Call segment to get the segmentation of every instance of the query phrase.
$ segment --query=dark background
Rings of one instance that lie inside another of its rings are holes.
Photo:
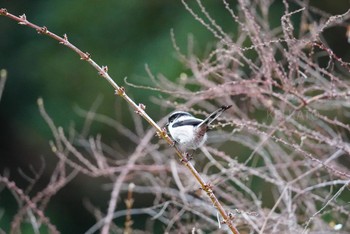
[[[32,29],[22,26],[4,17],[0,17],[0,69],[5,68],[8,72],[8,77],[0,104],[0,173],[10,173],[10,178],[16,181],[19,187],[23,187],[27,184],[18,172],[18,168],[29,173],[29,165],[39,169],[43,158],[45,162],[45,171],[50,172],[57,161],[50,151],[48,140],[52,139],[50,131],[40,114],[36,104],[38,97],[42,97],[48,112],[58,126],[66,128],[74,124],[75,128],[80,129],[84,120],[76,111],[77,107],[87,110],[98,99],[102,97],[98,112],[119,120],[126,126],[131,124],[128,118],[129,112],[122,108],[124,102],[113,95],[114,91],[108,83],[98,76],[96,71],[88,64],[80,60],[76,54],[49,38],[38,34]],[[51,1],[40,0],[34,1],[12,1],[0,0],[0,7],[6,7],[10,13],[17,15],[26,14],[28,20],[41,26],[45,25],[51,31],[59,35],[67,34],[70,41],[81,49],[90,53],[95,61],[101,65],[108,65],[109,73],[118,84],[126,87],[135,101],[144,103],[150,116],[157,120],[171,111],[160,107],[151,101],[152,96],[167,98],[164,94],[129,87],[124,84],[124,77],[128,77],[129,82],[145,85],[152,85],[145,69],[146,63],[155,74],[163,74],[170,79],[175,79],[186,68],[176,59],[170,36],[170,29],[174,30],[178,44],[186,52],[188,36],[193,34],[195,41],[195,52],[200,58],[215,41],[214,37],[187,12],[180,1],[166,0],[139,1],[135,0],[121,1],[103,0],[73,1],[69,0]],[[82,176],[78,176],[52,199],[46,213],[62,233],[82,233],[94,224],[94,218],[84,209],[82,199],[86,198],[105,211],[109,200],[109,192],[101,193],[101,186],[105,181],[101,179],[88,180]],[[344,43],[345,27],[326,31],[324,35],[329,45],[338,56],[349,62],[349,44]],[[16,202],[8,190],[0,192],[0,227],[8,231],[10,222],[17,209]],[[204,1],[205,6],[217,21],[228,32],[235,32],[236,26],[224,8],[221,1]],[[312,4],[332,14],[341,14],[350,8],[349,0],[327,1],[314,0]],[[91,130],[91,135],[102,133],[103,142],[112,143],[116,140],[127,149],[128,142],[123,142],[114,131],[96,123]],[[272,6],[277,16],[271,19],[272,24],[278,26],[283,9],[282,0]],[[48,179],[44,176],[40,183],[44,185]],[[40,184],[33,190],[40,190]]]

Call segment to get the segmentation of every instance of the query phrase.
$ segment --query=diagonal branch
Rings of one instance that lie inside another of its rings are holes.
[[[6,17],[18,22],[20,25],[24,25],[34,29],[39,33],[50,37],[77,53],[81,59],[87,62],[98,71],[99,75],[106,79],[115,90],[115,94],[119,95],[122,98],[134,109],[136,113],[143,117],[151,126],[155,128],[158,137],[162,138],[170,145],[174,147],[177,155],[183,163],[193,175],[202,188],[207,194],[215,208],[216,208],[224,220],[221,222],[227,224],[231,231],[235,234],[239,233],[238,231],[232,222],[233,217],[227,213],[213,192],[212,187],[206,183],[191,163],[186,160],[180,150],[175,145],[171,138],[167,134],[165,130],[158,126],[156,122],[145,112],[144,104],[137,104],[125,93],[125,88],[115,83],[108,73],[108,69],[107,66],[100,66],[93,60],[91,58],[90,54],[82,51],[71,43],[70,43],[66,34],[62,37],[50,32],[46,26],[41,27],[28,21],[25,14],[18,17],[8,12],[5,8],[0,8],[0,15],[6,16]],[[105,234],[109,233],[109,228],[113,217],[113,213],[116,208],[116,204],[117,197],[113,195],[112,191],[111,199],[109,203],[108,212],[106,216],[105,223],[101,233]],[[114,188],[114,191],[118,191],[120,180],[124,176],[120,176],[116,181]]]

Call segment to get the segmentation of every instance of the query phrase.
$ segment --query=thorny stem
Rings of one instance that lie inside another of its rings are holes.
[[[97,70],[99,75],[106,79],[115,90],[115,93],[121,97],[141,116],[152,126],[156,129],[156,132],[159,137],[164,139],[169,145],[174,146],[177,155],[183,163],[189,170],[201,186],[202,190],[206,192],[212,203],[224,220],[221,222],[227,224],[233,234],[238,234],[239,232],[233,224],[231,215],[230,217],[213,192],[212,188],[207,184],[194,167],[184,156],[180,150],[175,146],[171,138],[167,135],[166,131],[161,129],[154,121],[144,110],[144,106],[141,104],[137,105],[126,93],[124,88],[115,83],[108,73],[108,68],[105,66],[99,66],[95,61],[91,59],[91,55],[87,52],[83,52],[78,48],[68,41],[68,38],[66,34],[62,37],[50,32],[46,26],[41,27],[28,21],[25,14],[18,17],[8,12],[5,8],[0,8],[0,14],[18,22],[20,25],[24,25],[34,29],[40,34],[43,34],[57,40],[61,44],[69,48],[78,54],[82,60],[87,62]],[[109,233],[109,226],[114,216],[107,214],[104,227],[101,232],[103,234]],[[116,206],[116,202],[110,202],[110,206],[108,210],[114,212]]]

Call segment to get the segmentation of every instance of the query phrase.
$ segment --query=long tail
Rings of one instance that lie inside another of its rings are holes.
[[[203,125],[209,126],[212,122],[216,119],[226,110],[232,107],[232,105],[227,105],[229,106],[223,106],[215,111],[211,114],[200,124],[197,126],[199,127]]]

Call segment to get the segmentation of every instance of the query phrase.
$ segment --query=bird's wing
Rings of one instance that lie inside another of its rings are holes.
[[[210,124],[217,118],[226,110],[230,108],[231,108],[232,105],[228,105],[230,106],[223,106],[215,111],[211,114],[203,121],[202,122],[199,127],[203,125],[207,125],[208,126]]]

